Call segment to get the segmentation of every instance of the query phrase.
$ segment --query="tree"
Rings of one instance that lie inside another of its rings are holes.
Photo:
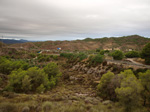
[[[142,58],[145,59],[145,63],[150,65],[150,43],[149,43],[147,44],[146,44],[142,50],[141,55]]]
[[[135,76],[131,70],[127,70],[123,72],[121,72],[120,76],[122,76],[121,86],[118,89],[117,87],[115,91],[119,100],[119,102],[124,108],[124,112],[132,112],[138,110],[140,108],[141,92],[143,90],[143,86],[141,84]]]
[[[150,102],[150,70],[148,70],[144,73],[140,72],[139,74],[139,78],[144,88],[144,90],[142,92],[142,96],[144,100],[144,104],[143,105],[145,106],[148,100],[149,104]]]
[[[112,57],[116,60],[122,60],[124,56],[123,52],[119,50],[117,50],[112,53]]]
[[[99,82],[97,89],[98,87],[99,94],[100,96],[106,99],[110,99],[111,101],[112,91],[110,88],[110,84],[112,79],[113,79],[114,75],[114,73],[110,72],[105,73],[107,74],[103,74],[102,78],[101,76],[100,84]]]

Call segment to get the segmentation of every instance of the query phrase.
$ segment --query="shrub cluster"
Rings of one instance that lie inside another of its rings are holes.
[[[101,64],[104,60],[104,56],[100,54],[96,54],[98,55],[91,55],[88,60],[89,64],[90,65],[94,65],[94,66],[98,64]]]
[[[130,51],[126,53],[125,52],[125,56],[128,58],[132,58],[139,57],[139,53],[136,51]]]
[[[50,61],[50,56],[46,55],[39,54],[37,58],[39,62],[42,62],[45,61],[43,62]]]
[[[145,59],[145,63],[150,65],[150,43],[149,43],[147,44],[146,44],[142,50],[141,55],[142,58]]]
[[[27,70],[29,68],[29,64],[24,61],[14,61],[9,59],[3,58],[5,57],[0,57],[0,73],[7,74],[7,75],[11,73],[11,71],[16,70],[20,68],[24,70]]]
[[[83,53],[61,53],[60,56],[63,57],[67,58],[68,60],[72,62],[75,61],[81,61],[87,58],[88,57],[87,54]]]
[[[31,92],[39,92],[39,93],[43,92],[48,89],[53,88],[57,83],[58,78],[61,76],[61,72],[60,72],[56,63],[49,63],[49,64],[42,69],[41,69],[37,67],[32,67],[27,70],[22,70],[21,68],[17,70],[14,70],[9,76],[9,82],[7,86],[6,85],[6,90],[10,91],[19,92],[19,93],[24,92],[26,93]]]
[[[111,55],[112,55],[113,59],[118,60],[122,60],[124,56],[123,52],[119,50],[115,50]]]
[[[147,70],[147,71],[143,73],[139,73],[139,79],[136,77],[132,71],[133,70],[125,70],[125,71],[120,73],[116,75],[114,74],[115,73],[109,72],[105,74],[101,77],[100,82],[97,87],[99,92],[99,95],[105,99],[114,100],[114,101],[119,100],[119,104],[123,106],[124,108],[123,107],[124,112],[130,112],[137,111],[143,106],[141,105],[146,105],[146,101],[149,105],[150,101],[150,96],[149,98],[150,90],[150,70]],[[143,104],[141,104],[141,101],[143,101]]]

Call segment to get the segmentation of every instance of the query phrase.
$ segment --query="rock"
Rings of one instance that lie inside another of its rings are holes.
[[[103,105],[107,105],[112,103],[112,101],[108,100],[106,100],[102,102]]]
[[[70,80],[74,80],[74,77],[72,76],[69,77]]]
[[[92,74],[93,70],[91,67],[87,72],[87,74]]]
[[[29,112],[30,110],[31,109],[27,106],[25,106],[22,110],[22,112]]]
[[[73,76],[71,76],[68,78],[72,81],[75,80],[75,81],[79,79]]]

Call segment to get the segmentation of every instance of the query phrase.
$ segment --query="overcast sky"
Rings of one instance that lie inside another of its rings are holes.
[[[150,0],[0,0],[0,34],[5,36],[3,37],[19,38],[31,40],[66,40],[83,39],[87,37],[95,38],[115,36],[121,36],[137,34],[146,37],[150,37]]]

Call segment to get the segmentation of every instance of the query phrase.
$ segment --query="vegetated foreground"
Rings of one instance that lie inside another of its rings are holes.
[[[59,55],[50,55],[45,53],[27,52],[22,50],[16,49],[12,52],[8,47],[6,54],[0,57],[0,112],[146,112],[150,111],[150,102],[149,98],[150,94],[150,72],[149,65],[141,66],[133,64],[129,65],[120,60],[124,60],[127,58],[131,58],[140,59],[139,57],[144,58],[146,64],[150,64],[149,58],[148,58],[150,51],[150,44],[147,44],[142,50],[141,52],[135,51],[124,52],[117,50],[113,51],[97,49],[93,52],[64,52]],[[2,48],[2,52],[5,49],[7,48]],[[106,60],[109,60],[113,58],[110,62]]]

